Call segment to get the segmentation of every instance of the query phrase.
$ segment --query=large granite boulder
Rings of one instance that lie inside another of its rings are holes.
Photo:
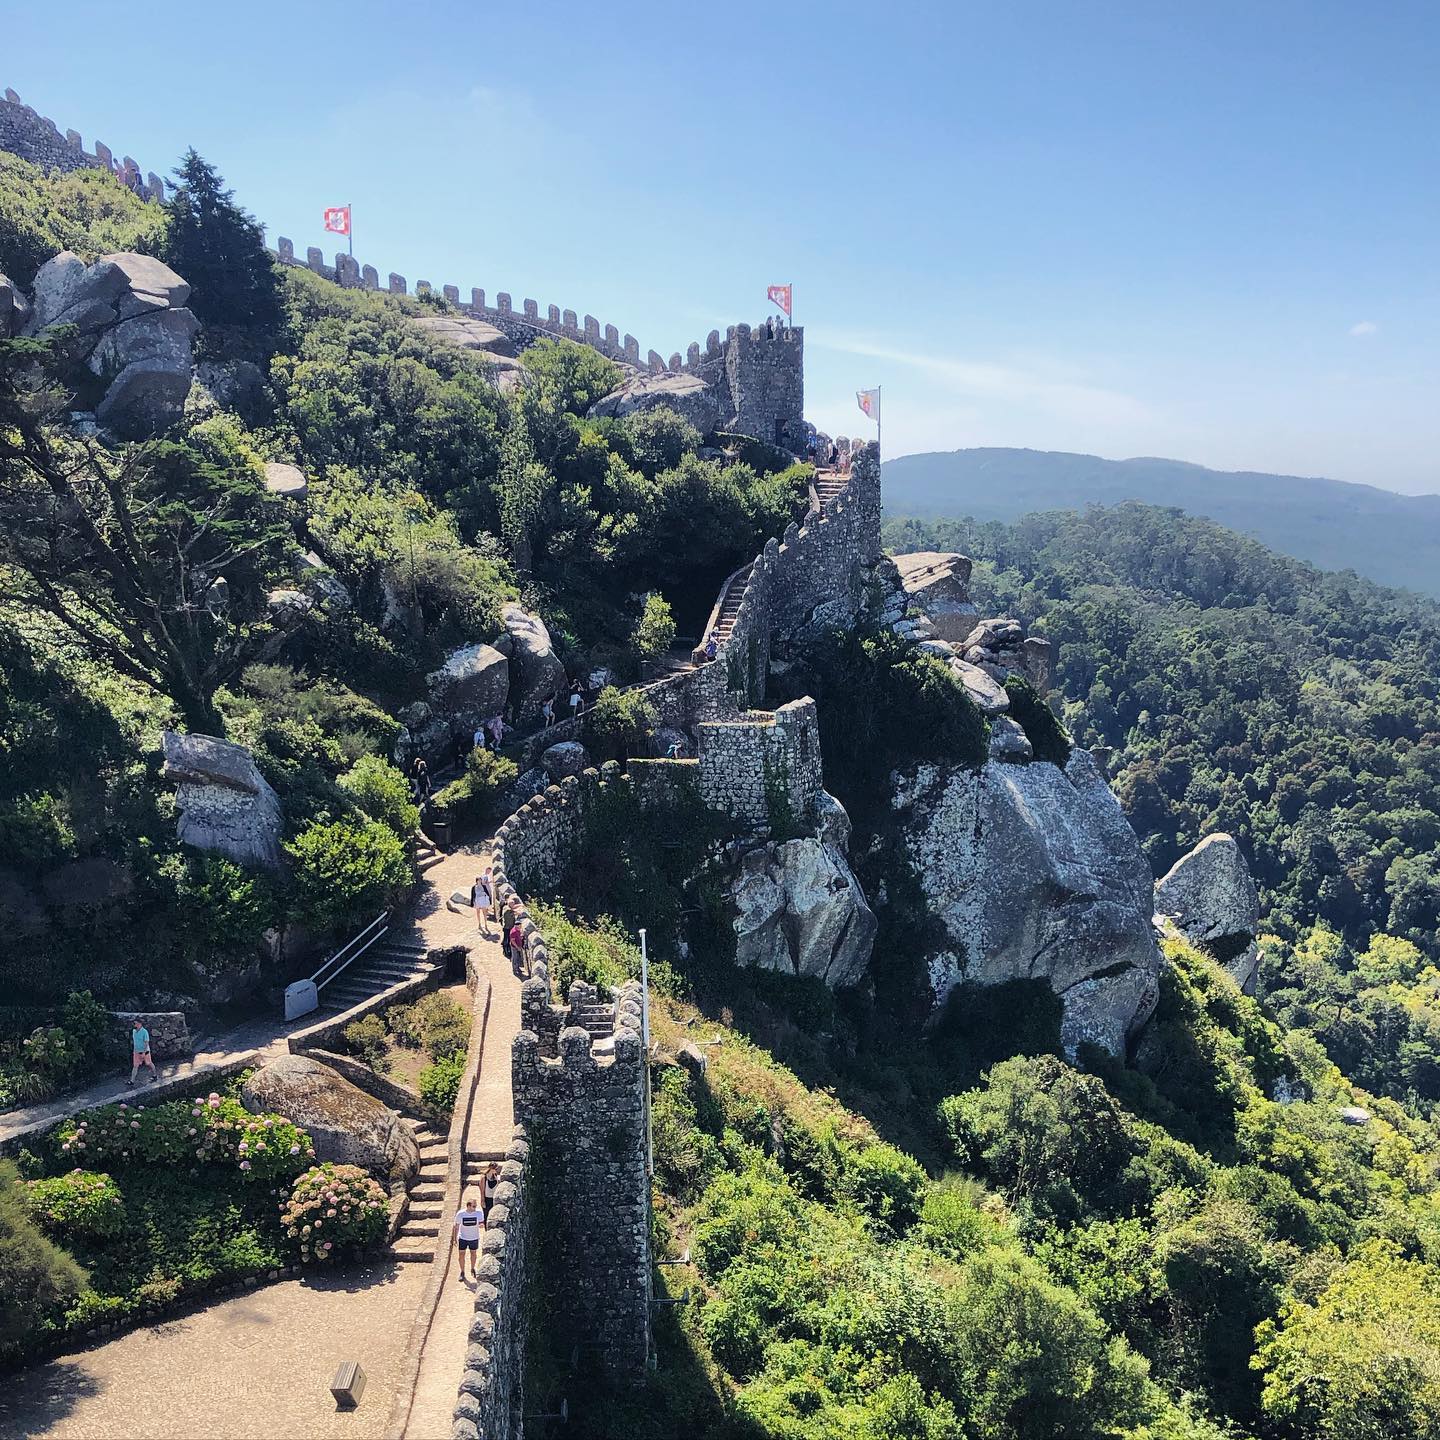
[[[297,500],[304,500],[308,493],[308,480],[299,467],[287,462],[270,461],[264,464],[264,484],[268,492],[281,498]]]
[[[720,407],[713,388],[693,372],[667,372],[636,375],[592,406],[590,414],[597,417],[623,418],[658,408],[672,409],[696,427],[703,437],[717,429],[720,421]]]
[[[559,696],[568,683],[564,666],[553,648],[549,633],[541,618],[513,601],[502,608],[502,624],[511,644],[510,697],[516,724],[520,725],[538,716],[543,702],[548,697]]]
[[[1253,991],[1259,955],[1256,939],[1259,922],[1259,897],[1244,856],[1232,836],[1219,832],[1209,835],[1182,857],[1154,887],[1154,911],[1172,922],[1185,938],[1213,953],[1248,994]]]
[[[318,1161],[356,1165],[383,1179],[408,1180],[419,1167],[418,1147],[413,1135],[395,1112],[326,1065],[308,1056],[284,1054],[266,1063],[247,1080],[241,1090],[242,1103],[253,1113],[275,1113],[291,1121],[310,1135]]]
[[[199,323],[186,307],[191,287],[162,261],[127,251],[108,255],[91,264],[65,250],[42,266],[35,277],[33,307],[24,331],[35,336],[57,326],[74,326],[77,333],[70,345],[71,356],[107,383],[95,412],[98,419],[128,438],[142,438],[180,419],[192,378],[192,347]]]
[[[988,763],[978,772],[929,765],[892,776],[892,793],[902,850],[915,869],[949,942],[926,957],[937,1011],[962,980],[988,985],[1019,978],[1045,978],[1063,1003],[1062,1039],[1070,1053],[1087,1040],[1117,1055],[1155,1007],[1162,959],[1152,928],[1152,875],[1136,837],[1087,751],[1076,748],[1064,770],[1050,764]]]
[[[470,735],[482,723],[503,713],[510,690],[509,663],[500,651],[487,644],[472,644],[452,651],[440,668],[426,676],[431,711],[448,722],[453,734]]]
[[[278,867],[281,861],[282,812],[279,797],[260,773],[248,750],[238,744],[202,734],[184,734],[167,730],[163,734],[164,777],[177,783],[178,835],[182,842],[224,856],[240,864]]]
[[[964,641],[978,620],[978,609],[969,596],[969,583],[972,567],[970,558],[957,553],[923,551],[898,555],[893,558],[907,599],[926,613],[938,638],[953,642]]]
[[[814,836],[760,846],[742,855],[729,887],[735,909],[736,963],[798,976],[819,978],[833,988],[854,985],[864,977],[879,926],[841,849]]]
[[[517,355],[516,344],[496,326],[472,316],[461,314],[418,316],[409,323],[433,339],[473,353],[489,367],[493,381],[502,392],[508,394],[524,385],[529,377],[529,372]]]
[[[573,775],[578,775],[591,765],[589,753],[579,741],[560,741],[543,751],[540,757],[540,765],[552,781],[556,782]]]

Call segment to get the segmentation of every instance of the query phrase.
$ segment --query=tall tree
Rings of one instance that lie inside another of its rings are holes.
[[[164,259],[193,287],[189,307],[207,324],[241,325],[272,334],[282,322],[275,266],[264,244],[263,229],[254,218],[238,206],[216,170],[191,147],[174,173],[176,188],[167,205],[169,223]]]
[[[151,442],[116,452],[56,425],[69,403],[68,391],[57,379],[58,362],[48,340],[0,340],[0,606],[12,607],[15,617],[38,612],[83,652],[174,701],[192,729],[220,733],[211,696],[250,662],[275,630],[267,603],[268,583],[281,574],[294,543],[282,506],[269,495],[249,462],[220,443]]]

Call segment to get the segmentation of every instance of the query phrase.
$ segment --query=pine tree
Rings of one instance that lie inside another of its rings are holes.
[[[192,288],[190,307],[205,324],[240,325],[271,333],[280,326],[281,312],[275,267],[264,245],[263,229],[255,219],[237,205],[218,172],[191,147],[175,173],[176,189],[167,206],[170,219],[164,259]]]

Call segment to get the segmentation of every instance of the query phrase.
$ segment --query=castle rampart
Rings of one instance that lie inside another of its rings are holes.
[[[85,151],[81,135],[73,130],[61,132],[55,122],[24,104],[13,89],[6,88],[0,104],[0,148],[44,168],[69,172],[87,168],[113,169],[117,158],[108,146],[96,139],[93,152]],[[145,197],[158,201],[165,199],[165,182],[151,171],[141,183]],[[120,164],[141,175],[140,166],[128,155],[120,158]]]
[[[757,826],[775,822],[774,806],[786,805],[797,820],[809,815],[822,788],[821,757],[816,707],[814,699],[805,696],[772,712],[754,710],[736,720],[702,722],[698,728],[699,791],[702,802],[742,822]]]

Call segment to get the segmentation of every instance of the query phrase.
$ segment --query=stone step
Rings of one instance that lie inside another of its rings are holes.
[[[427,1237],[433,1241],[439,1234],[438,1210],[436,1218],[430,1219],[408,1219],[403,1223],[398,1236],[403,1239]]]
[[[473,1161],[479,1161],[487,1163],[493,1161],[502,1163],[506,1158],[506,1152],[498,1150],[480,1150],[467,1148],[464,1152],[463,1159],[468,1164]]]
[[[406,1224],[416,1220],[438,1219],[441,1213],[441,1198],[422,1198],[418,1199],[412,1194]]]
[[[406,1236],[403,1232],[391,1246],[391,1255],[396,1261],[412,1263],[429,1263],[434,1259],[435,1246],[432,1238]]]
[[[412,1203],[418,1201],[438,1201],[444,1198],[445,1184],[443,1179],[421,1181],[412,1185],[409,1193]]]
[[[433,1164],[444,1167],[448,1162],[448,1147],[440,1144],[434,1144],[421,1147],[419,1153],[420,1162],[422,1167]]]

